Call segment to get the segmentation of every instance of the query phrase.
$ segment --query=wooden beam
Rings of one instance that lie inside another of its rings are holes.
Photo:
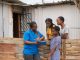
[[[0,2],[0,4],[12,5],[19,6],[29,6],[26,4],[16,3],[12,3],[4,2]]]

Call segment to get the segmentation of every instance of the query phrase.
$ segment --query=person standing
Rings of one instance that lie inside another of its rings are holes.
[[[66,40],[63,39],[68,39],[69,37],[69,29],[65,23],[64,25],[65,20],[63,16],[59,16],[57,19],[57,24],[61,26],[60,33],[62,40],[63,38],[62,42],[62,46],[61,44],[63,50],[64,49],[65,49],[66,44],[65,46],[66,43]],[[64,60],[65,60],[65,54],[66,52],[65,51],[62,53],[61,54],[64,58]]]
[[[47,38],[49,40],[51,40],[52,36],[53,36],[52,29],[55,25],[55,23],[54,25],[51,18],[47,18],[45,22],[46,24],[46,26],[47,30],[46,28]]]
[[[50,42],[50,52],[48,58],[48,60],[60,60],[60,55],[61,43],[61,37],[59,33],[60,29],[58,26],[55,26],[52,31],[53,31],[53,35],[54,33],[53,37]]]
[[[57,24],[61,26],[60,33],[60,34],[63,40],[64,39],[68,39],[69,37],[69,30],[67,26],[65,25],[67,24],[64,24],[65,19],[63,18],[65,17],[59,16],[57,19]]]
[[[24,47],[23,52],[24,56],[24,60],[40,60],[40,57],[38,49],[38,44],[39,44],[38,40],[42,40],[40,41],[44,40],[44,36],[38,31],[37,30],[37,26],[36,22],[31,22],[30,25],[30,29],[25,32],[23,37],[24,41]]]

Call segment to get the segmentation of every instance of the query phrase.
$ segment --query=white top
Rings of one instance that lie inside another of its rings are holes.
[[[68,26],[65,25],[63,29],[60,29],[60,34],[62,37],[62,34],[69,33],[69,29]]]

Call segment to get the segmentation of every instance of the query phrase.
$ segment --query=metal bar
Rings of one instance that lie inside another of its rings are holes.
[[[80,29],[80,28],[76,27],[72,27],[70,28],[68,29]]]
[[[4,19],[3,14],[4,10],[3,12],[4,8],[3,9],[4,5],[2,2],[2,25],[3,37],[4,39]],[[3,1],[4,0],[2,0],[2,1]]]

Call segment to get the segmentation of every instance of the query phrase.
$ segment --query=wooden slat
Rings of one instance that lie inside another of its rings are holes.
[[[0,60],[5,60],[6,57],[6,60],[13,60],[17,59],[18,60],[23,60],[22,50],[23,46],[23,41],[20,37],[19,39],[15,38],[0,38]],[[62,52],[61,59],[62,60],[80,60],[80,40],[75,40],[77,39],[73,40],[69,39],[70,40],[62,40],[62,50],[61,54]],[[42,60],[47,60],[48,55],[49,51],[48,53],[49,48],[48,44],[47,46],[41,46],[39,49],[41,56]],[[11,59],[11,58],[12,58],[13,59]]]

